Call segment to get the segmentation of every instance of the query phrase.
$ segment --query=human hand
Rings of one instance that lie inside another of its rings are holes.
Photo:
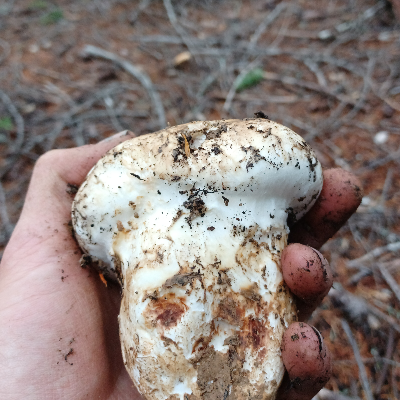
[[[120,288],[111,282],[106,289],[96,272],[78,267],[82,252],[71,234],[68,223],[71,219],[71,205],[73,196],[66,191],[81,184],[91,168],[105,152],[134,135],[129,132],[91,146],[85,146],[68,150],[54,150],[42,156],[36,163],[21,216],[5,251],[0,267],[0,375],[3,383],[0,387],[0,399],[22,399],[141,399],[123,365],[119,341],[117,316],[120,302]]]
[[[0,386],[0,398],[15,399],[94,398],[99,399],[136,399],[140,398],[123,365],[119,342],[117,317],[120,301],[120,289],[110,282],[107,289],[101,282],[96,272],[78,267],[81,252],[69,229],[72,195],[67,193],[68,185],[79,186],[91,168],[104,153],[122,141],[131,138],[129,133],[95,145],[72,149],[51,151],[40,158],[35,167],[22,214],[3,256],[0,272],[0,337],[2,345],[0,352],[0,375],[7,384]],[[306,338],[288,342],[292,345],[282,349],[283,358],[291,379],[297,378],[293,385],[283,385],[280,399],[297,400],[308,400],[318,391],[325,376],[321,376],[321,369],[314,368],[318,364],[329,370],[329,356],[321,358],[318,335],[311,328],[297,324],[291,324],[286,335],[296,336],[296,329],[306,333]],[[311,248],[296,244],[288,247],[282,257],[283,274],[290,288],[299,298],[300,317],[305,318],[314,309],[329,289],[332,279],[326,262]],[[327,179],[326,171],[323,195],[308,215],[293,228],[292,236],[297,242],[318,246],[331,236],[357,207],[354,192],[339,196],[341,202],[328,194],[324,201],[324,190],[336,190],[340,181]],[[304,273],[303,261],[316,267],[309,275],[312,281],[299,288],[299,275]],[[299,363],[291,364],[291,354],[301,354]],[[314,351],[309,351],[307,340],[317,344]],[[302,375],[296,372],[296,366],[307,373]],[[303,254],[300,264],[294,257]]]
[[[291,324],[285,333],[282,345],[282,352],[283,360],[287,373],[280,388],[279,399],[292,400],[310,400],[329,381],[331,370],[330,354],[324,344],[321,336],[316,329],[304,323],[329,291],[333,282],[332,272],[327,261],[318,250],[328,239],[332,237],[357,209],[362,199],[362,191],[360,181],[349,172],[339,169],[324,170],[324,182],[322,192],[311,210],[291,228],[289,239],[290,244],[284,249],[281,259],[283,277],[287,285],[295,296],[298,309],[298,318],[300,322]]]

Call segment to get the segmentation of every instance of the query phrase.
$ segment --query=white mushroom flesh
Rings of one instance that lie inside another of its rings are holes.
[[[119,279],[123,287],[123,296],[119,318],[121,344],[125,365],[138,390],[148,399],[161,400],[274,399],[284,372],[280,348],[283,332],[296,317],[295,305],[282,279],[280,255],[287,242],[289,226],[308,211],[322,189],[322,170],[313,152],[300,136],[280,124],[264,119],[248,119],[189,123],[126,141],[109,152],[92,170],[76,196],[73,206],[73,222],[76,236],[83,250],[95,260],[104,274]]]

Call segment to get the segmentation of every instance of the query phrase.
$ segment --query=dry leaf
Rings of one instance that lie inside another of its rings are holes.
[[[180,53],[174,58],[174,63],[175,67],[180,66],[185,63],[186,63],[191,60],[191,54],[189,51],[185,51]]]

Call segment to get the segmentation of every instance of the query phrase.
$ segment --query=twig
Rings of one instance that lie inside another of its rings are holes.
[[[226,112],[230,110],[232,103],[236,93],[236,89],[238,84],[244,77],[244,76],[257,66],[260,63],[259,58],[256,58],[253,62],[249,63],[246,67],[242,69],[237,77],[231,86],[222,109]]]
[[[388,197],[388,194],[392,186],[392,182],[394,170],[393,168],[389,168],[387,172],[384,184],[382,191],[379,207],[383,209],[384,209],[385,203]]]
[[[2,102],[3,102],[15,121],[17,130],[17,136],[13,144],[12,152],[18,152],[24,140],[24,121],[22,117],[15,106],[12,102],[8,95],[0,89],[0,98]]]
[[[351,377],[350,386],[350,390],[351,396],[358,398],[358,391],[359,393],[358,386],[358,380],[357,380],[353,377]]]
[[[9,238],[13,230],[13,226],[10,221],[7,210],[6,198],[4,190],[0,180],[0,216],[2,221],[6,236],[6,242]]]
[[[57,120],[57,121],[53,129],[47,134],[45,138],[47,142],[45,146],[45,151],[48,151],[54,148],[54,144],[58,137],[66,126],[70,117],[67,113]],[[33,146],[28,149],[30,150]]]
[[[254,60],[248,64],[249,54],[246,54],[244,59],[242,61],[243,64],[248,63],[242,68],[237,77],[232,84],[226,97],[223,107],[223,111],[228,112],[230,109],[234,98],[236,93],[237,85],[244,77],[245,75],[258,65],[260,57],[259,56]],[[287,4],[283,2],[276,6],[274,10],[270,13],[267,16],[258,27],[254,34],[252,36],[248,45],[249,48],[252,49],[256,46],[257,42],[262,34],[269,25],[275,21],[275,20],[280,14],[287,6]]]
[[[0,47],[4,48],[3,49],[3,53],[0,58],[0,64],[1,64],[6,60],[10,53],[11,49],[9,43],[2,39],[0,39]]]
[[[347,317],[355,323],[360,325],[366,322],[369,313],[368,306],[365,300],[343,289],[336,289],[332,288],[328,294],[333,303],[334,306],[342,310]]]
[[[318,68],[318,63],[313,60],[306,58],[305,60],[304,58],[304,63],[315,75],[317,79],[318,83],[321,87],[327,87],[327,82],[325,77],[323,73],[319,67]]]
[[[250,54],[246,53],[244,58],[241,62],[246,65],[241,70],[236,78],[233,82],[226,97],[225,103],[222,108],[225,112],[229,111],[232,105],[232,102],[235,96],[236,92],[237,85],[245,76],[249,72],[258,65],[260,57],[261,56],[257,56],[257,58],[251,62],[248,62]],[[250,39],[248,46],[249,49],[254,49],[258,41],[263,33],[279,16],[282,11],[287,7],[287,3],[281,3],[276,6],[272,12],[267,14],[267,17],[263,20],[254,33]]]
[[[358,111],[364,108],[364,103],[367,96],[370,90],[370,78],[373,74],[375,66],[376,60],[372,58],[369,58],[367,67],[366,71],[366,75],[363,80],[363,85],[360,96],[354,106],[346,115],[341,118],[342,123],[349,122],[353,117],[357,115]]]
[[[220,38],[215,38],[199,39],[193,38],[192,42],[197,45],[194,54],[219,57],[224,56],[230,56],[238,53],[242,53],[255,56],[276,56],[285,55],[303,62],[308,59],[317,62],[323,62],[336,67],[342,68],[360,77],[365,77],[365,72],[364,68],[354,64],[348,60],[339,58],[331,55],[313,51],[305,48],[296,50],[292,49],[288,50],[268,47],[254,46],[249,46],[249,41],[239,41],[235,42],[235,46],[228,46],[222,47],[223,43]],[[168,35],[145,35],[143,36],[132,36],[131,39],[135,41],[171,44],[180,44],[184,43],[180,37]],[[210,46],[217,45],[222,46],[218,48],[203,48],[207,45]]]
[[[322,119],[315,129],[313,133],[307,133],[304,137],[306,141],[311,141],[314,137],[323,132],[328,130],[330,133],[334,130],[338,130],[342,124],[340,118],[339,118],[343,111],[347,107],[347,103],[341,101],[338,106],[332,110],[330,116],[326,119]]]
[[[273,41],[270,45],[271,48],[277,48],[284,38],[285,34],[287,31],[290,23],[290,19],[291,3],[289,3],[288,6],[285,11],[286,11],[284,17],[282,24],[280,27],[277,35]],[[283,4],[285,3],[281,3],[279,4]]]
[[[71,107],[77,106],[76,105],[76,104],[69,94],[57,86],[50,82],[47,82],[44,87],[46,91],[47,91],[54,94],[60,98],[65,102]]]
[[[343,289],[333,289],[332,287],[328,294],[334,305],[339,308],[355,323],[361,325],[367,322],[369,314],[371,314],[387,323],[391,327],[399,333],[400,333],[400,324],[392,317],[387,315],[383,312],[363,299]]]
[[[341,323],[344,330],[348,338],[350,344],[353,350],[354,355],[359,369],[359,375],[367,400],[374,400],[366,372],[365,366],[362,361],[360,352],[355,339],[352,333],[349,325],[345,319],[341,319]]]
[[[75,128],[73,129],[72,130],[72,136],[75,142],[76,146],[80,147],[81,146],[85,145],[85,139],[83,133],[83,123],[80,121],[81,122],[77,123]]]
[[[344,22],[336,26],[336,30],[340,33],[356,28],[362,24],[364,22],[370,19],[382,8],[386,6],[386,2],[384,1],[379,1],[377,4],[365,10],[357,19],[349,21],[350,22]]]
[[[179,23],[172,4],[170,0],[163,0],[163,3],[165,8],[167,12],[168,17],[171,24],[174,28],[188,49],[190,53],[194,55],[194,45],[192,41],[189,37],[185,30]]]
[[[389,106],[398,111],[400,111],[400,104],[397,102],[381,94],[381,91],[379,87],[372,81],[372,77],[369,82],[370,85],[375,95],[381,99],[383,101],[389,105]]]
[[[396,369],[394,368],[392,368],[391,380],[394,399],[399,399],[399,392],[397,386],[398,385],[397,378]]]
[[[376,356],[378,357],[370,358],[362,358],[363,363],[366,364],[376,364],[376,362],[383,362],[387,363],[391,366],[398,368],[400,368],[400,362],[397,362],[391,359],[388,359],[384,357],[382,357]],[[342,364],[348,365],[356,363],[356,361],[354,360],[333,360],[333,363],[339,365],[344,365]]]
[[[384,361],[383,367],[382,367],[380,376],[379,377],[376,384],[375,391],[374,391],[376,395],[377,395],[381,394],[381,390],[384,383],[386,379],[386,377],[389,367],[389,363]],[[385,356],[386,359],[391,359],[394,351],[395,346],[394,345],[394,330],[390,328],[389,332],[386,351]]]
[[[382,95],[387,94],[390,89],[390,93],[392,96],[395,92],[396,91],[393,92],[394,87],[397,82],[398,70],[398,66],[396,62],[395,65],[388,63],[385,62],[386,66],[388,67],[390,71],[389,75],[381,85],[379,89],[379,90]],[[377,58],[379,59],[379,53]]]
[[[368,253],[356,259],[347,262],[347,267],[350,268],[356,268],[361,265],[374,259],[379,257],[387,252],[396,252],[400,250],[400,242],[394,242],[396,243],[391,243],[385,246],[379,247],[374,249]]]
[[[385,321],[385,322],[399,333],[400,333],[400,326],[393,317],[388,316],[377,308],[368,303],[367,302],[368,309],[372,314],[379,318],[380,318]]]
[[[89,111],[79,115],[79,116],[72,118],[67,122],[66,126],[71,126],[82,122],[88,119],[98,119],[111,117],[108,110],[92,110],[94,111]],[[148,117],[148,113],[144,112],[135,112],[127,110],[119,109],[114,109],[113,111],[115,116],[117,117],[140,118],[144,118]],[[125,128],[121,129],[124,130]]]
[[[119,132],[125,130],[125,129],[120,123],[118,119],[114,107],[113,109],[113,104],[114,102],[110,96],[108,96],[104,98],[104,103],[106,107],[106,109],[110,117],[112,123],[117,132]]]
[[[386,282],[390,287],[400,303],[400,287],[390,273],[382,263],[378,263],[378,267],[382,275]]]
[[[366,239],[360,232],[357,225],[350,219],[348,222],[348,226],[355,242],[362,247],[363,247],[366,252],[368,251],[370,247]]]
[[[287,6],[286,2],[282,2],[277,5],[272,12],[268,13],[266,17],[259,25],[254,33],[250,39],[249,44],[249,45],[252,49],[256,44],[261,36],[264,32],[276,19],[280,14]]]
[[[393,161],[399,163],[400,159],[400,147],[397,151],[393,152],[392,152],[386,156],[380,159],[375,160],[369,163],[366,167],[362,168],[361,168],[356,172],[361,173],[362,173],[381,166]]]
[[[400,270],[400,258],[396,259],[395,259],[388,262],[382,263],[388,270],[389,271],[396,271],[396,272]]]
[[[151,43],[174,44],[184,44],[183,38],[179,36],[165,35],[160,35],[154,34],[156,35],[142,35],[138,36],[138,35],[131,36],[130,39],[134,41],[139,41],[143,43]],[[207,41],[193,38],[192,42],[200,46],[204,46],[206,44],[214,44],[220,41],[217,39],[207,39]]]
[[[263,104],[268,103],[285,104],[289,104],[298,102],[303,100],[305,99],[301,98],[297,95],[281,95],[283,96],[276,95],[278,96],[271,95],[265,96],[261,98],[259,97],[255,97],[249,94],[243,93],[236,95],[236,98],[241,101],[257,103]]]
[[[151,0],[141,0],[140,4],[139,4],[133,12],[129,19],[129,23],[132,25],[135,23],[141,13],[148,7],[151,2]]]
[[[365,277],[372,275],[372,270],[364,267],[361,267],[359,271],[355,274],[348,280],[347,284],[351,286],[354,285],[358,284],[359,281]]]
[[[320,390],[320,392],[311,400],[361,400],[361,399],[357,397],[353,397],[345,396],[339,393],[334,392],[324,388]]]
[[[124,59],[119,57],[112,53],[91,45],[86,45],[83,50],[83,55],[102,58],[111,61],[115,63],[141,82],[148,92],[151,99],[154,107],[158,115],[158,123],[160,128],[163,129],[167,125],[164,108],[160,97],[158,93],[155,89],[150,78],[149,79],[148,75],[141,71],[135,66]]]
[[[271,57],[283,55],[290,57],[303,62],[310,60],[316,63],[321,62],[329,64],[335,67],[342,68],[359,77],[365,78],[366,73],[365,68],[359,65],[355,65],[351,61],[327,54],[305,48],[299,49],[280,49],[273,47],[249,46],[249,41],[237,41],[234,46],[223,46],[223,41],[219,38],[215,38],[199,39],[193,38],[192,41],[196,45],[196,49],[192,51],[194,55],[202,55],[214,57],[225,57],[234,55],[240,53],[255,56],[269,56]],[[143,36],[132,36],[131,39],[136,41],[171,44],[180,44],[184,43],[181,37],[168,35],[145,35]],[[206,48],[203,46],[213,46],[219,44],[218,48]],[[355,103],[352,99],[348,99],[347,103],[354,105]]]
[[[332,97],[338,100],[347,104],[355,105],[356,104],[354,100],[346,96],[339,94],[335,93],[328,88],[322,87],[319,85],[312,82],[302,81],[296,79],[292,77],[286,76],[281,76],[276,73],[266,71],[264,74],[264,79],[268,80],[277,81],[286,84],[300,87],[316,92],[323,94],[329,97]]]
[[[304,130],[306,132],[310,133],[314,136],[318,135],[318,131],[312,126],[307,122],[302,121],[296,118],[292,117],[288,114],[282,116],[282,118],[284,122],[284,124],[292,125],[299,128]],[[276,119],[276,118],[277,117],[273,118]]]
[[[115,118],[121,116],[131,118],[144,118],[148,116],[148,113],[142,112],[132,112],[132,111],[116,109],[110,110],[97,110],[89,111],[78,116],[74,118],[72,113],[65,113],[62,117],[57,119],[56,125],[45,137],[48,141],[45,148],[47,151],[54,147],[54,143],[57,138],[63,129],[77,125],[79,126],[83,121],[87,119],[91,119],[110,118],[112,123],[112,114],[114,113]],[[114,128],[118,131],[126,130],[118,122],[118,125],[113,124]],[[26,154],[28,150],[24,150],[24,154]],[[30,148],[33,147],[31,143]]]
[[[191,40],[197,45],[193,51],[193,55],[201,55],[213,57],[226,57],[240,54],[246,54],[252,56],[267,56],[271,57],[283,55],[302,61],[309,59],[315,62],[323,62],[336,67],[342,68],[360,77],[365,77],[365,71],[362,66],[353,64],[348,60],[338,58],[328,54],[320,53],[306,49],[292,49],[288,50],[269,47],[254,46],[250,47],[248,41],[241,41],[235,42],[235,46],[227,46],[223,47],[221,41],[217,38],[207,38],[206,40],[195,39]],[[174,44],[183,44],[182,39],[176,36],[160,35],[148,35],[146,36],[131,36],[132,40],[147,42]],[[221,47],[210,47],[204,48],[205,45],[211,46],[214,45],[220,45]],[[351,100],[348,104],[354,105],[355,101]]]
[[[117,85],[113,83],[105,88],[96,92],[95,94],[83,103],[75,106],[70,110],[60,116],[57,116],[56,123],[53,129],[49,132],[43,135],[36,136],[28,141],[24,147],[23,152],[26,155],[35,145],[40,144],[44,141],[48,142],[45,147],[46,151],[52,148],[55,141],[64,128],[68,126],[72,126],[86,119],[95,118],[106,118],[110,116],[106,110],[93,111],[89,111],[75,118],[75,116],[90,108],[98,101],[100,101],[106,97],[129,88],[133,90],[140,88],[135,85],[126,83],[123,86],[119,84]],[[125,110],[115,110],[119,116],[134,117],[145,117],[144,113],[138,112],[132,112]],[[37,123],[44,122],[39,120]],[[0,176],[4,176],[1,173]]]
[[[137,48],[145,52],[154,58],[158,61],[160,61],[164,60],[164,55],[160,52],[154,49],[149,48],[142,44]]]

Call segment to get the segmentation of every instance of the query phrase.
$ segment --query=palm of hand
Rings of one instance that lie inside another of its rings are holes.
[[[106,291],[95,275],[88,271],[76,269],[79,262],[79,254],[70,239],[61,244],[70,249],[62,255],[50,257],[37,254],[25,261],[31,266],[8,286],[0,288],[1,318],[5,323],[1,330],[9,330],[8,341],[3,344],[3,356],[12,361],[2,373],[2,377],[8,384],[0,389],[6,391],[0,398],[30,398],[34,392],[37,399],[74,398],[84,398],[86,394],[91,398],[111,398],[123,388],[126,398],[132,398],[135,393],[130,380],[121,361],[117,322],[115,317],[118,313],[118,288],[113,288]],[[24,248],[29,255],[30,245]],[[11,266],[17,271],[18,265]],[[56,238],[54,245],[60,244]],[[40,241],[34,247],[41,246]]]

